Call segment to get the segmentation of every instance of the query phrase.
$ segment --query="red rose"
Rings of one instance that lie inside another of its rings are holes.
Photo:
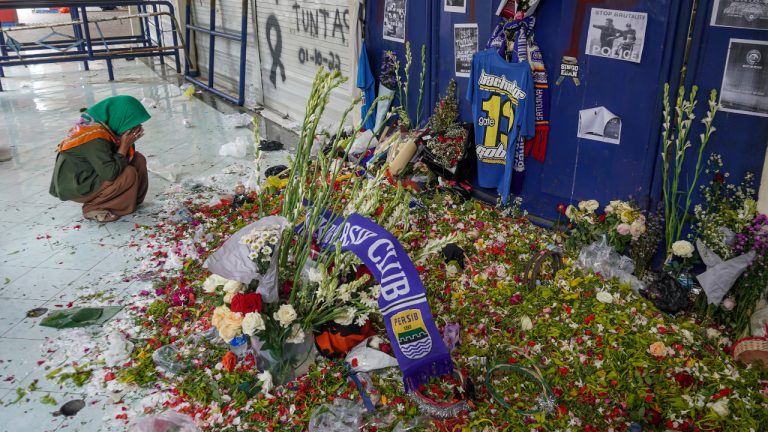
[[[561,203],[557,205],[556,209],[557,213],[559,213],[565,215],[567,207],[565,204]]]
[[[723,174],[719,173],[716,173],[714,177],[714,181],[717,183],[722,184],[725,182],[725,178]]]
[[[262,298],[260,294],[256,293],[250,293],[246,294],[238,293],[232,298],[230,310],[232,311],[244,314],[255,312],[261,312],[263,307]]]
[[[694,383],[694,379],[693,376],[688,373],[682,372],[680,372],[674,376],[674,380],[682,387],[685,388],[692,387]]]
[[[606,218],[606,215],[605,214],[601,214],[598,218],[599,221],[601,222],[605,222]]]
[[[663,419],[660,412],[654,409],[650,409],[646,411],[646,421],[650,424],[654,426],[658,426],[662,421]]]

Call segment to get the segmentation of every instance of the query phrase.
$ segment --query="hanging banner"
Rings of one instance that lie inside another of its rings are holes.
[[[426,291],[411,260],[397,239],[387,230],[359,214],[353,214],[346,219],[326,211],[316,234],[319,246],[323,249],[334,250],[336,244],[340,244],[342,250],[354,253],[367,267],[381,287],[378,304],[401,371],[406,392],[417,388],[431,378],[453,373],[453,362],[434,321],[426,296]],[[302,224],[296,230],[302,230]]]
[[[593,8],[591,14],[586,50],[586,54],[595,56],[640,63],[643,51],[648,17],[647,13]]]

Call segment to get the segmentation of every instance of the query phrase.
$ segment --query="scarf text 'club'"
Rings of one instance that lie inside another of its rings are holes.
[[[413,263],[397,239],[387,230],[370,220],[358,214],[352,214],[346,220],[327,211],[317,233],[319,246],[324,249],[334,250],[339,243],[342,250],[354,253],[368,268],[381,287],[378,304],[401,371],[406,392],[415,389],[428,382],[430,378],[452,373],[454,364],[434,322],[423,285]]]

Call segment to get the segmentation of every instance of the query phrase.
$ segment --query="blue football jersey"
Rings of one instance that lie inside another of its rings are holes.
[[[478,163],[478,186],[485,188],[495,188],[506,204],[511,188],[514,171],[524,171],[524,156],[521,137],[527,138],[535,135],[535,94],[530,66],[528,62],[510,63],[504,60],[495,49],[489,49],[475,54],[473,58],[467,98],[471,102],[475,133],[475,141]]]

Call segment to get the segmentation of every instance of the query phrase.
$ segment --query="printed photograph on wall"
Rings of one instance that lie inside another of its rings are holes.
[[[590,55],[640,63],[642,58],[648,17],[647,13],[605,9],[593,8],[591,14],[586,49],[586,54]]]
[[[768,0],[714,0],[711,22],[712,26],[732,27],[764,30],[768,30]]]
[[[768,58],[768,41],[731,39],[725,69],[720,95],[720,103],[723,111],[768,117],[768,68],[765,63]]]
[[[603,106],[579,111],[579,119],[577,137],[587,139],[614,144],[619,144],[621,139],[622,122],[620,118]]]
[[[444,0],[444,12],[461,13],[466,13],[466,0]]]
[[[476,24],[454,24],[454,31],[455,61],[455,73],[457,77],[469,77],[471,72],[472,58],[478,49],[478,25]]]
[[[405,42],[406,22],[406,0],[386,0],[384,8],[383,37],[384,39],[403,43]]]

